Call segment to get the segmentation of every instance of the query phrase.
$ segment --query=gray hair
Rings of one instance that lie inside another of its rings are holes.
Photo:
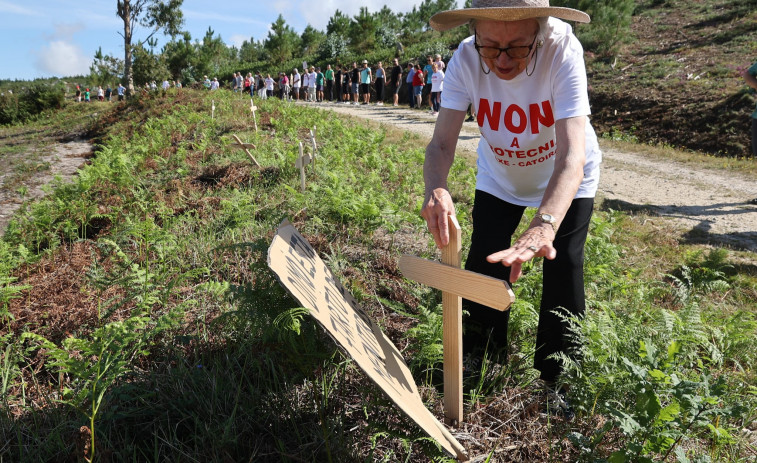
[[[541,35],[542,39],[545,40],[549,37],[545,34],[550,34],[550,29],[548,23],[549,17],[536,17],[531,19],[536,19],[539,25],[539,30],[538,34]],[[468,24],[470,34],[473,35],[476,31],[476,27],[477,19],[471,19]]]

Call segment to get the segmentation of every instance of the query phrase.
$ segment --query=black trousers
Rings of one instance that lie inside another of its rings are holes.
[[[585,299],[583,275],[584,248],[593,208],[593,198],[574,199],[559,228],[553,245],[558,253],[554,260],[543,260],[543,283],[534,364],[543,380],[553,382],[561,372],[561,366],[558,361],[546,358],[555,353],[565,351],[571,347],[566,324],[553,312],[557,309],[579,317],[583,316],[585,309]],[[473,229],[471,247],[465,265],[466,269],[505,280],[509,280],[510,268],[498,263],[493,264],[486,261],[486,256],[509,247],[525,208],[501,200],[490,194],[476,190],[473,212]],[[470,314],[464,321],[463,349],[467,353],[474,353],[488,347],[488,352],[499,357],[498,361],[504,361],[507,354],[507,336],[510,310],[502,312],[464,299],[464,307]]]
[[[754,157],[757,158],[757,118],[752,118],[751,132],[752,140],[751,139],[752,147],[752,152]]]
[[[333,101],[333,94],[334,80],[326,80],[326,93],[329,101]]]
[[[375,83],[376,96],[377,102],[383,102],[384,95],[383,95],[385,79],[383,78],[376,78]]]

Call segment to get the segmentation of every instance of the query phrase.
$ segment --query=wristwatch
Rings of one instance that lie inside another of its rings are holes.
[[[540,220],[544,223],[549,223],[552,227],[554,232],[556,233],[557,231],[557,220],[551,214],[545,213],[540,213],[536,216],[538,216]]]

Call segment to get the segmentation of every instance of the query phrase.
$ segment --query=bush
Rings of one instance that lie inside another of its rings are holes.
[[[58,109],[63,106],[64,98],[64,88],[60,85],[55,85],[51,86],[42,84],[35,84],[17,93],[4,93],[0,98],[0,124],[7,125],[27,121],[47,109]]]
[[[578,9],[590,15],[592,21],[588,24],[577,24],[575,30],[576,34],[585,49],[601,55],[611,56],[616,53],[619,46],[631,37],[630,30],[631,19],[635,6],[634,0],[554,0],[551,5]]]

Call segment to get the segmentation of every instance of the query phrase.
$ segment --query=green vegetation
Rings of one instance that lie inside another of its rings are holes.
[[[396,262],[402,252],[432,256],[435,250],[418,213],[422,196],[423,144],[413,136],[342,119],[332,113],[270,99],[258,103],[258,133],[251,128],[248,100],[227,92],[214,92],[215,118],[210,116],[211,94],[186,89],[180,93],[135,98],[101,115],[92,131],[98,135],[96,156],[70,184],[57,183],[46,198],[23,205],[0,244],[0,460],[17,461],[92,459],[102,461],[450,461],[343,355],[317,325],[282,289],[266,265],[266,251],[277,225],[287,216],[404,353],[430,409],[440,412],[441,300],[437,293],[401,278]],[[461,440],[472,455],[491,455],[493,461],[752,461],[756,445],[751,434],[757,414],[757,313],[757,269],[753,253],[678,243],[673,230],[598,205],[586,249],[587,317],[572,322],[582,345],[580,364],[569,362],[564,379],[579,415],[572,424],[532,412],[539,402],[539,386],[531,364],[541,283],[540,261],[528,263],[515,289],[517,301],[512,310],[510,362],[506,365],[487,364],[481,376],[465,378],[467,439]],[[468,235],[474,183],[473,165],[459,157],[450,178],[462,228]],[[299,143],[316,125],[319,155],[302,194],[294,163]],[[264,168],[255,170],[244,153],[231,145],[232,133],[257,146],[253,153]],[[75,120],[82,105],[70,104],[53,117]]]
[[[5,125],[28,121],[48,109],[57,109],[61,108],[64,100],[64,89],[62,85],[58,84],[47,85],[43,83],[36,83],[14,91],[3,91],[0,97],[0,125]]]

